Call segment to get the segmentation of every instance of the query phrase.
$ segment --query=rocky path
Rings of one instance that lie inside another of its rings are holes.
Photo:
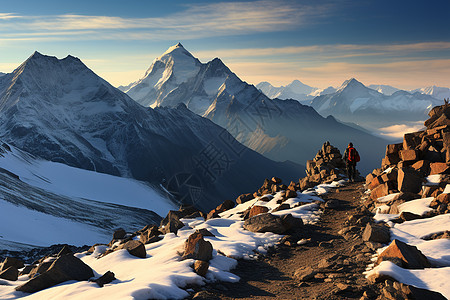
[[[339,200],[330,202],[324,209],[320,222],[313,226],[306,226],[284,239],[285,243],[256,261],[250,261],[240,260],[237,268],[232,271],[242,279],[239,283],[219,283],[207,286],[204,290],[196,294],[192,299],[275,299],[359,299],[364,296],[371,298],[371,291],[363,274],[373,252],[363,242],[361,238],[361,232],[365,223],[358,226],[349,227],[349,218],[360,223],[364,223],[364,217],[361,218],[360,200],[363,190],[363,183],[353,183],[335,190],[324,196],[324,200]],[[297,245],[296,240],[309,238],[310,241],[302,245]],[[343,235],[342,228],[352,229]],[[359,218],[349,217],[353,215],[359,216]]]

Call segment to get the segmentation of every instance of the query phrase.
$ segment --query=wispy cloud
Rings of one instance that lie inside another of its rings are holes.
[[[450,50],[450,42],[429,42],[425,43],[393,44],[368,44],[364,45],[348,44],[324,45],[302,46],[295,46],[271,48],[257,48],[235,49],[226,49],[206,51],[200,51],[195,54],[202,58],[218,57],[234,59],[253,57],[276,56],[302,55],[319,56],[323,59],[365,56],[377,56],[394,55],[405,56],[412,53],[423,52]]]
[[[331,11],[332,5],[300,5],[294,2],[284,1],[278,2],[263,0],[252,2],[235,2],[196,4],[186,5],[183,11],[162,17],[142,18],[129,18],[110,16],[89,16],[72,14],[48,16],[22,16],[6,13],[0,15],[0,19],[5,21],[0,23],[0,32],[11,35],[6,38],[30,39],[50,38],[56,39],[70,33],[72,38],[87,39],[123,39],[128,40],[151,39],[186,39],[216,36],[235,35],[259,32],[274,32],[308,24],[326,16]]]
[[[384,136],[394,138],[403,138],[404,134],[406,133],[415,132],[423,129],[424,127],[423,122],[425,121],[418,121],[416,122],[412,122],[408,124],[401,124],[384,127],[379,129],[381,135]]]
[[[21,17],[15,14],[11,13],[0,13],[0,20],[7,20],[21,18]]]

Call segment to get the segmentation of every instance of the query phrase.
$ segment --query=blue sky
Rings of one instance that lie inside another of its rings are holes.
[[[346,79],[354,77],[366,84],[388,84],[407,89],[431,85],[450,87],[450,0],[404,1],[365,0],[353,1],[188,1],[145,1],[141,0],[127,1],[22,1],[18,0],[0,4],[0,71],[10,72],[35,51],[62,58],[69,54],[79,57],[98,74],[115,85],[127,84],[141,77],[154,59],[172,45],[180,42],[195,56],[204,62],[219,57],[241,78],[253,84],[263,81],[268,81],[276,85],[284,85],[295,79],[316,87],[338,86]]]

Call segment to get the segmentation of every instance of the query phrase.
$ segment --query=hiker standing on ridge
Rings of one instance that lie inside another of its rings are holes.
[[[356,149],[354,148],[352,143],[350,142],[344,153],[344,160],[346,164],[347,170],[347,175],[349,179],[350,183],[355,181],[356,169],[356,165],[360,160],[359,154],[358,153]]]

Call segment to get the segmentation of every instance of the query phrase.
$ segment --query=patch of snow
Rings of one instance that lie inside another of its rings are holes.
[[[450,278],[450,267],[438,268],[428,268],[421,270],[410,270],[401,268],[389,261],[383,261],[375,268],[367,273],[368,276],[375,274],[382,274],[387,275],[405,284],[412,285],[416,287],[435,291],[439,292],[447,298],[450,298],[450,286],[448,283],[448,278]]]
[[[430,203],[434,200],[434,197],[427,197],[429,198],[425,198],[408,201],[404,203],[399,205],[398,208],[400,212],[410,212],[419,215],[423,215],[430,211],[434,210],[433,209],[429,207]]]

